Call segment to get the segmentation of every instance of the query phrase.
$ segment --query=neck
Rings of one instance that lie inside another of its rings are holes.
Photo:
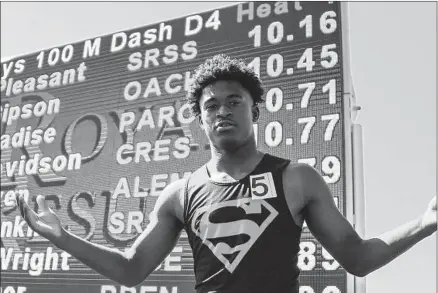
[[[241,146],[237,148],[229,149],[219,148],[210,143],[211,147],[211,159],[209,163],[210,168],[214,171],[225,172],[229,174],[234,174],[247,171],[247,169],[252,169],[254,165],[258,163],[263,154],[259,152],[256,146],[255,139],[251,137],[246,143]]]

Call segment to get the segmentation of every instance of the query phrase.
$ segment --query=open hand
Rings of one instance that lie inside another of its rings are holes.
[[[31,229],[40,235],[52,241],[59,239],[62,235],[62,225],[60,220],[56,214],[48,207],[48,205],[43,196],[38,195],[36,200],[39,208],[41,212],[37,214],[32,210],[26,202],[23,196],[21,195],[16,198],[18,207],[22,216],[27,223]]]

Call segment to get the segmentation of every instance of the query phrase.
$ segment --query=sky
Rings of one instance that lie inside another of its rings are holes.
[[[366,205],[366,237],[376,236],[421,215],[436,192],[436,3],[385,2],[381,3],[359,2],[349,4],[351,72],[358,104],[362,107],[357,122],[364,127],[364,166]],[[14,56],[122,30],[141,26],[219,7],[232,5],[233,1],[225,3],[205,2],[172,3],[170,10],[167,3],[49,3],[23,3],[1,2],[1,57]],[[424,240],[400,257],[367,277],[367,293],[416,293],[436,293],[436,234]]]

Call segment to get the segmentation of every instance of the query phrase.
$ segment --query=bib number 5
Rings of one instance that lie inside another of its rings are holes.
[[[272,198],[278,197],[277,196],[277,195],[273,178],[271,172],[267,173],[266,173],[255,175],[251,175],[250,178],[250,182],[251,198],[257,200]]]

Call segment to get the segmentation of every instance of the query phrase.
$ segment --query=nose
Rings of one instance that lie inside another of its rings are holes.
[[[231,109],[229,109],[231,108],[227,106],[229,105],[223,105],[221,106],[220,106],[217,112],[217,116],[221,116],[223,117],[230,116],[232,113]]]

